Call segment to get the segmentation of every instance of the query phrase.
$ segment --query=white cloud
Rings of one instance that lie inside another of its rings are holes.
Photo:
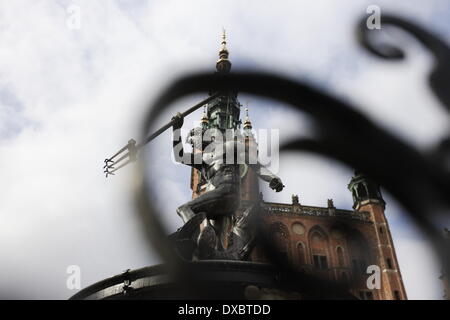
[[[431,246],[427,243],[425,239],[421,239],[404,237],[397,237],[395,243],[399,263],[408,297],[411,300],[423,300],[442,299],[444,294],[442,282],[439,278],[441,274],[439,268],[437,267],[438,263]]]

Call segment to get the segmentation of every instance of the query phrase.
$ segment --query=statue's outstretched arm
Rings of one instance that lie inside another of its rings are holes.
[[[277,192],[279,192],[283,190],[284,186],[280,178],[274,174],[268,169],[264,166],[258,162],[256,165],[256,172],[259,177],[263,180],[267,182],[269,182],[269,187]]]
[[[202,158],[201,154],[195,154],[188,152],[184,152],[184,150],[181,133],[181,128],[184,122],[184,120],[180,113],[176,113],[178,114],[171,119],[176,121],[173,126],[173,148],[174,158],[177,162],[194,167],[201,170]]]

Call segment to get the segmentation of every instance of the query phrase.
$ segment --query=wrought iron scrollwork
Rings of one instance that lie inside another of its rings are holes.
[[[445,109],[450,113],[450,47],[435,34],[412,22],[396,16],[388,15],[384,14],[381,18],[381,26],[391,26],[396,27],[410,34],[416,39],[430,52],[434,59],[434,64],[428,77],[428,83],[432,91],[439,100]],[[403,59],[406,55],[403,49],[391,44],[374,42],[374,39],[381,30],[370,30],[365,27],[366,19],[361,19],[358,30],[358,39],[363,47],[376,56],[384,59],[393,60],[398,60]],[[445,171],[450,172],[450,132],[435,148],[430,154],[434,161],[443,167]]]

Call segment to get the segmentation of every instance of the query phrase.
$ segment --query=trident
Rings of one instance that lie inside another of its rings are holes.
[[[131,163],[136,161],[137,157],[138,151],[173,125],[176,120],[172,120],[166,124],[149,136],[142,142],[138,144],[134,139],[129,140],[127,144],[111,157],[104,160],[104,164],[103,168],[107,178],[110,175],[115,175],[115,172]],[[219,94],[217,93],[198,103],[190,108],[184,112],[179,115],[184,118],[204,105],[215,99]]]

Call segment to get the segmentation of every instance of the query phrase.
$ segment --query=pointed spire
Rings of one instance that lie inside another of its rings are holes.
[[[216,64],[216,68],[217,72],[223,73],[227,73],[230,71],[231,67],[231,63],[228,59],[229,54],[228,50],[226,46],[227,45],[226,38],[226,33],[225,29],[223,29],[221,46],[220,48],[219,55],[219,59]]]
[[[250,129],[251,131],[252,127],[252,126],[249,116],[248,108],[245,109],[246,113],[246,116],[244,122],[244,129]]]
[[[228,50],[226,46],[227,42],[226,41],[226,33],[225,29],[223,29],[222,38],[221,47],[219,53],[219,57],[227,59],[228,57]]]
[[[201,119],[201,125],[205,125],[203,124],[207,125],[209,122],[209,121],[206,111],[206,109],[204,106],[203,113]]]

